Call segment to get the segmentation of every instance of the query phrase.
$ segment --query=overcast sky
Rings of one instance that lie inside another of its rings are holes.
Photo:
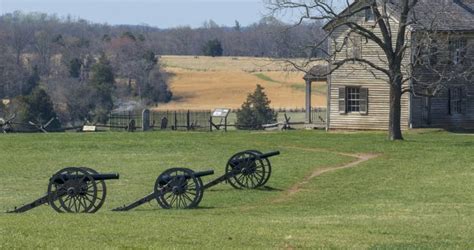
[[[34,11],[55,14],[62,18],[69,14],[74,17],[79,17],[93,22],[113,24],[146,24],[157,27],[164,28],[188,25],[194,27],[198,27],[202,25],[204,21],[211,19],[220,25],[233,26],[236,19],[244,26],[258,21],[266,12],[266,10],[262,0],[0,0],[0,10],[1,14],[19,10],[26,12]]]

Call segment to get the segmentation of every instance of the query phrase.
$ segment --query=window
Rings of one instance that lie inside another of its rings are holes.
[[[348,87],[346,90],[346,109],[347,113],[358,112],[360,111],[360,88]]]
[[[340,114],[354,113],[367,114],[368,112],[368,89],[359,87],[340,87],[339,90],[339,108]]]
[[[376,20],[374,18],[374,13],[372,9],[373,8],[369,8],[365,9],[365,21],[367,22]]]
[[[449,41],[449,47],[450,61],[451,59],[454,64],[462,64],[466,56],[467,41],[466,39],[460,38],[461,39],[457,39]]]
[[[462,114],[463,112],[463,93],[462,88],[458,87],[456,87],[448,89],[448,111],[450,115],[457,114]]]

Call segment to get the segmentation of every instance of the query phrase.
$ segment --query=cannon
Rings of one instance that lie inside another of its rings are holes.
[[[225,170],[225,174],[204,185],[204,190],[222,182],[228,182],[233,187],[237,189],[254,189],[265,185],[268,181],[271,175],[272,168],[269,159],[270,157],[279,155],[280,151],[274,151],[266,153],[263,153],[257,150],[246,150],[233,155],[227,162]]]
[[[233,155],[228,161],[225,170],[225,174],[213,180],[206,184],[203,184],[201,177],[214,174],[213,170],[197,172],[187,168],[174,168],[168,169],[161,173],[156,180],[153,192],[142,198],[130,204],[113,209],[113,211],[128,211],[152,200],[156,200],[160,207],[167,209],[175,208],[176,209],[184,209],[197,207],[202,199],[204,190],[223,182],[227,182],[233,187],[237,189],[254,189],[265,185],[269,179],[271,174],[271,165],[268,158],[281,154],[277,151],[265,153],[255,150],[246,150]]]
[[[47,191],[45,195],[30,203],[26,204],[11,211],[6,211],[9,213],[22,213],[44,204],[48,204],[57,212],[61,213],[65,212],[70,213],[95,213],[101,208],[105,201],[106,195],[106,189],[105,180],[119,179],[119,174],[115,173],[101,174],[91,168],[83,167],[67,167],[56,172],[49,180]]]
[[[170,168],[161,173],[156,180],[153,192],[138,200],[130,204],[113,209],[112,211],[128,211],[152,200],[156,200],[161,207],[166,209],[177,208],[194,208],[199,204],[203,196],[203,184],[201,177],[214,174],[214,170],[210,170],[199,172],[194,172],[193,170],[186,168]]]

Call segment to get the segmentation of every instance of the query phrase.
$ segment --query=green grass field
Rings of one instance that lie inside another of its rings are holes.
[[[48,179],[56,170],[66,166],[89,166],[101,172],[119,172],[122,179],[108,182],[108,196],[104,207],[95,214],[59,214],[46,205],[23,214],[0,214],[0,248],[89,248],[93,249],[114,248],[185,248],[208,249],[237,248],[451,248],[474,249],[474,136],[429,130],[408,132],[404,142],[388,142],[382,132],[328,133],[317,131],[201,133],[178,132],[67,134],[9,134],[0,136],[0,210],[6,210],[39,197],[46,191]],[[273,174],[266,189],[243,191],[235,190],[223,183],[205,192],[199,210],[162,210],[154,202],[129,212],[111,212],[110,209],[131,201],[151,192],[156,177],[166,168],[180,166],[200,170],[212,168],[219,174],[223,173],[226,160],[234,153],[243,149],[280,150],[282,155],[272,158]],[[378,157],[349,168],[328,172],[311,179],[311,174],[318,170],[342,166],[357,159],[346,154],[377,154]]]

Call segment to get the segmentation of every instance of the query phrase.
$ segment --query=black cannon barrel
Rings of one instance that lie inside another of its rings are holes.
[[[257,157],[251,156],[250,157],[237,159],[232,158],[230,161],[231,164],[237,164],[248,161],[255,161]],[[258,156],[258,158],[263,159],[270,158],[270,157],[279,155],[281,153],[278,151],[272,151],[270,152],[261,154],[257,154]]]
[[[214,170],[204,170],[206,171],[202,171],[196,172],[195,171],[194,176],[198,177],[202,177],[205,176],[212,175],[214,174]]]
[[[280,151],[270,151],[272,152],[265,153],[260,155],[260,158],[268,158],[274,156],[280,155]]]
[[[104,174],[91,174],[90,176],[95,180],[106,180],[119,179],[119,177],[120,177],[118,173],[106,173]],[[62,174],[56,177],[55,180],[55,182],[59,184],[62,184],[63,181],[66,181],[72,179],[80,179],[84,177],[84,175],[74,175],[66,174]]]
[[[119,173],[107,173],[103,174],[93,174],[91,175],[94,180],[108,180],[119,179],[120,176]]]
[[[206,170],[204,171],[194,172],[194,176],[197,177],[201,177],[205,176],[212,175],[214,174],[214,170]],[[165,184],[170,181],[172,177],[170,176],[168,175],[163,175],[162,177],[161,175],[159,182],[164,185]],[[184,175],[180,175],[172,176],[180,178],[184,176],[186,180],[187,179],[189,179],[192,177],[184,173]]]

